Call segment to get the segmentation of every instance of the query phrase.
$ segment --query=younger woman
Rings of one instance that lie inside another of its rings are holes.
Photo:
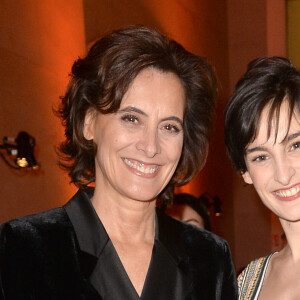
[[[236,89],[227,106],[225,114],[225,136],[227,149],[234,166],[242,175],[246,184],[253,184],[263,203],[274,213],[278,216],[286,235],[288,243],[282,250],[251,262],[238,279],[239,289],[239,299],[279,300],[286,299],[300,299],[300,194],[300,74],[288,59],[277,57],[262,57],[251,62],[245,74],[236,85]]]

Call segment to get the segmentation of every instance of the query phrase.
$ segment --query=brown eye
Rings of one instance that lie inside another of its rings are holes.
[[[264,155],[261,155],[257,156],[253,159],[252,160],[254,163],[256,161],[257,162],[266,160],[268,158]]]
[[[168,124],[164,126],[164,130],[165,128],[166,130],[171,132],[178,133],[180,130],[176,125]]]
[[[126,122],[133,123],[137,123],[139,121],[137,117],[133,115],[123,115],[121,119]]]
[[[300,148],[300,142],[295,142],[297,143],[293,143],[291,147],[291,150],[296,150]]]

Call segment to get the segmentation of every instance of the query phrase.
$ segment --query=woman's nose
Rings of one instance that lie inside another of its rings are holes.
[[[291,180],[295,173],[295,170],[292,164],[286,159],[285,160],[281,159],[280,160],[276,162],[275,180],[281,184],[286,186],[286,185],[290,184]]]
[[[159,141],[158,133],[156,129],[149,129],[149,128],[142,132],[136,145],[136,146],[139,151],[143,151],[146,155],[147,157],[151,158],[160,153],[161,149]]]

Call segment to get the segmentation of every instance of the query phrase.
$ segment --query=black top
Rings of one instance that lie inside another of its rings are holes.
[[[155,240],[151,260],[142,292],[141,297],[138,295],[127,274],[117,253],[107,233],[90,200],[92,193],[87,193],[88,197],[80,198],[74,198],[65,205],[66,211],[75,230],[79,245],[81,250],[87,253],[97,257],[97,262],[95,267],[89,278],[91,283],[104,300],[122,300],[126,299],[130,300],[177,299],[184,299],[182,284],[182,274],[172,256],[164,246],[158,239],[158,223],[156,217],[156,227]]]
[[[139,299],[110,241],[90,202],[90,193],[79,190],[66,206],[56,208],[40,213],[15,219],[3,224],[0,229],[0,300],[72,300]],[[231,300],[237,299],[236,277],[228,245],[223,239],[209,232],[173,219],[157,210],[156,215],[156,234],[152,257],[141,299],[164,300]]]

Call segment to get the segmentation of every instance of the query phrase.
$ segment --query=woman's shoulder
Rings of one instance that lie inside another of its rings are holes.
[[[252,275],[260,272],[263,271],[264,268],[268,266],[268,263],[271,257],[278,252],[274,252],[270,254],[268,254],[268,255],[256,258],[248,263],[246,267],[242,270],[238,276],[238,281],[242,281],[245,277],[248,274],[252,274]]]
[[[8,236],[12,235],[17,236],[36,236],[41,233],[49,232],[53,232],[66,226],[69,227],[69,220],[65,211],[63,207],[58,207],[42,212],[38,213],[20,217],[13,219],[2,224],[0,230],[1,236],[5,235]]]
[[[182,241],[185,245],[187,249],[203,249],[214,252],[219,251],[229,251],[228,243],[221,237],[211,232],[183,222],[172,218],[169,216],[165,215],[162,217],[164,220],[164,225],[167,227],[172,228],[172,232],[169,233],[180,237]]]
[[[47,211],[31,215],[20,217],[9,221],[3,224],[0,229],[0,262],[10,260],[14,265],[19,264],[19,266],[27,264],[27,261],[38,261],[42,266],[44,261],[50,260],[58,255],[63,257],[63,253],[73,253],[69,251],[74,248],[74,244],[76,240],[75,233],[71,223],[64,209],[65,208],[55,208]]]
[[[183,226],[183,230],[187,238],[191,239],[195,242],[203,243],[204,242],[208,244],[216,244],[219,246],[224,246],[224,244],[227,244],[226,240],[223,238],[210,231],[196,227],[196,226],[184,223],[181,225]]]
[[[211,232],[204,229],[196,228],[198,227],[188,224],[182,223],[182,237],[185,242],[187,249],[190,249],[191,253],[194,253],[193,249],[198,249],[197,255],[201,255],[201,253],[205,253],[210,255],[212,258],[217,256],[221,257],[230,256],[230,249],[228,244],[226,240],[219,236]]]
[[[251,261],[245,268],[238,276],[237,280],[239,292],[240,296],[241,294],[241,299],[251,299],[249,297],[254,293],[259,293],[260,289],[259,287],[262,285],[268,266],[270,260],[273,255],[278,252],[274,252],[269,255],[257,258]]]

